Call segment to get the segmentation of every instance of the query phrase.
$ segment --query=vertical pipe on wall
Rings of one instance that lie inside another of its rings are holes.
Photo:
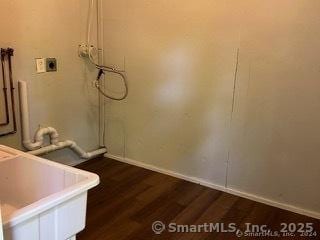
[[[6,49],[1,49],[1,63],[2,63],[4,82],[5,80],[5,68],[4,61],[5,61],[4,57],[7,56],[8,66],[9,78],[11,98],[11,105],[13,125],[13,130],[10,131],[5,133],[1,133],[0,136],[1,137],[9,135],[14,134],[17,132],[17,127],[15,111],[15,103],[14,88],[12,72],[12,65],[11,58],[13,55],[14,50],[12,48],[8,48]],[[8,115],[9,117],[9,112]],[[10,123],[10,118],[9,121]],[[8,124],[3,124],[6,125]]]
[[[18,81],[19,90],[20,108],[21,122],[22,140],[23,146],[29,150],[34,150],[40,148],[42,144],[42,142],[38,141],[33,142],[31,139],[30,132],[30,127],[29,114],[28,107],[27,86],[26,82],[22,81]]]
[[[1,49],[1,62],[2,72],[3,88],[4,98],[5,108],[5,112],[6,116],[5,117],[5,121],[1,123],[0,122],[0,126],[4,126],[9,124],[9,109],[8,102],[7,85],[6,80],[5,67],[4,63],[5,59],[4,59],[6,55],[7,51],[6,53],[5,49]]]
[[[9,74],[10,87],[11,99],[12,119],[13,119],[13,131],[14,133],[17,132],[17,124],[16,120],[15,105],[15,98],[14,89],[15,91],[13,80],[12,67],[12,63],[11,58],[13,55],[14,50],[12,48],[8,48],[7,50],[8,54]]]
[[[32,151],[27,152],[34,155],[39,155],[66,148],[70,148],[72,150],[82,158],[85,159],[90,159],[106,153],[106,148],[101,148],[88,152],[85,151],[76,144],[76,142],[69,140],[59,141],[58,136],[58,132],[54,128],[50,127],[42,128],[38,129],[35,135],[35,141],[31,142],[30,138],[29,129],[30,124],[29,123],[29,112],[27,92],[27,86],[26,82],[22,81],[18,81],[20,102],[22,131],[23,143],[24,147]],[[49,135],[51,144],[43,147],[44,139],[44,135]]]
[[[98,64],[100,65],[104,65],[104,53],[103,38],[104,34],[103,29],[103,0],[97,0],[96,8],[97,20],[97,37],[98,59]],[[99,142],[100,146],[105,146],[105,102],[104,98],[100,92],[98,93],[99,103]],[[101,84],[102,89],[105,89],[105,76],[103,75],[101,79],[100,86]]]

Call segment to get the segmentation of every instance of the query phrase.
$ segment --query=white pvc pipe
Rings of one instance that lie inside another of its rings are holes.
[[[58,142],[57,144],[53,145],[53,144],[46,146],[43,147],[39,149],[31,151],[28,151],[29,154],[36,155],[40,155],[45,154],[58,150],[70,147],[70,145],[65,142]]]
[[[43,144],[45,134],[50,136],[51,143],[54,144],[58,142],[58,138],[59,136],[57,130],[52,127],[46,127],[38,129],[35,135],[35,141],[38,142],[42,142]]]
[[[103,0],[97,0],[97,36],[98,58],[98,64],[100,65],[104,65],[104,31],[103,10]],[[105,105],[106,103],[104,99],[104,97],[100,92],[98,93],[99,99],[99,144],[101,145],[105,145]],[[101,79],[101,85],[102,89],[106,90],[105,87],[105,75],[103,75]]]
[[[28,100],[27,95],[27,86],[26,82],[22,81],[18,81],[20,102],[21,120],[22,130],[23,144],[29,151],[28,153],[35,155],[39,155],[62,149],[66,148],[70,148],[72,150],[82,158],[87,159],[93,158],[98,156],[107,152],[106,148],[102,148],[89,152],[85,151],[81,148],[73,141],[69,140],[63,141],[59,141],[59,135],[56,129],[52,127],[46,127],[38,129],[35,135],[35,140],[33,143],[31,140],[29,130],[30,126],[29,119]],[[49,134],[51,145],[43,146],[44,142],[44,136]]]
[[[70,140],[65,140],[67,141],[61,141],[56,144],[52,144],[33,151],[31,151],[27,152],[33,155],[40,155],[48,153],[54,151],[66,148],[70,148],[72,150],[83,159],[89,159],[94,158],[107,152],[105,148],[101,148],[93,151],[91,152],[86,152],[78,146],[75,142]]]
[[[28,100],[27,93],[27,87],[26,82],[22,81],[18,81],[19,92],[20,106],[21,120],[22,136],[23,140],[22,142],[24,147],[25,147],[29,150],[33,150],[41,147],[42,144],[41,141],[32,142],[31,139],[29,131],[30,127],[29,122]]]
[[[22,81],[18,81],[19,91],[20,105],[22,130],[23,144],[28,150],[34,150],[40,148],[44,143],[44,136],[46,135],[50,135],[51,143],[54,144],[58,142],[58,138],[59,136],[57,130],[51,127],[40,128],[36,131],[34,139],[36,140],[32,141],[31,139],[30,134],[29,110],[28,107],[27,86],[26,82]]]
[[[65,141],[72,145],[70,145],[71,150],[72,150],[76,153],[82,158],[86,159],[90,159],[98,156],[103,154],[107,152],[106,148],[101,148],[90,152],[86,152],[81,148],[74,142],[69,140],[67,140],[68,141]]]

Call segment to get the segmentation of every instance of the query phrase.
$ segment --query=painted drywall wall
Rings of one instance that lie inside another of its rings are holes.
[[[94,69],[89,67],[77,54],[77,47],[85,38],[86,23],[88,7],[88,1],[73,0],[69,1],[58,0],[52,1],[44,0],[19,1],[15,0],[2,0],[0,4],[2,11],[0,15],[0,47],[11,47],[15,49],[14,64],[14,80],[25,80],[28,84],[30,110],[31,134],[33,135],[39,124],[45,126],[51,126],[57,129],[61,139],[73,139],[82,147],[87,150],[96,148],[98,144],[98,118],[97,95],[91,84],[91,79]],[[35,59],[39,57],[56,57],[58,62],[58,72],[37,74],[35,70]],[[47,155],[45,157],[66,163],[75,163],[78,159],[71,151],[66,150]],[[12,146],[21,148],[20,130],[18,134],[0,139],[0,144]],[[16,98],[18,103],[18,94]]]
[[[319,125],[320,115],[318,109],[320,105],[320,77],[319,56],[320,44],[318,40],[320,36],[320,17],[318,13],[320,9],[320,3],[316,1],[268,1],[263,2],[253,1],[246,1],[241,6],[242,14],[241,18],[242,24],[236,97],[234,114],[232,120],[232,144],[230,150],[230,155],[228,177],[228,187],[237,189],[320,213],[320,192],[317,184],[320,180]]]
[[[105,63],[127,70],[130,90],[127,100],[119,103],[108,101],[107,106],[106,139],[109,152],[114,155],[128,158],[185,175],[202,179],[206,182],[251,194],[280,203],[315,212],[320,213],[320,194],[318,188],[320,163],[317,149],[318,139],[319,114],[316,108],[319,104],[319,80],[320,75],[316,51],[320,49],[318,38],[319,32],[319,1],[260,1],[256,0],[240,1],[213,1],[209,0],[191,1],[147,1],[105,0],[104,6]],[[108,74],[107,86],[111,93],[117,94],[122,90],[121,80]]]
[[[128,99],[120,103],[107,101],[106,140],[110,153],[126,157],[183,174],[200,178],[212,183],[320,213],[319,194],[317,189],[319,162],[317,131],[319,116],[317,112],[319,67],[317,57],[319,26],[318,11],[320,7],[318,1],[269,1],[262,3],[256,0],[240,1],[149,1],[105,0],[104,4],[105,62],[127,70],[131,92]],[[29,87],[32,134],[39,124],[52,126],[58,129],[62,139],[73,139],[86,149],[96,148],[97,144],[97,105],[96,92],[92,90],[90,80],[95,71],[77,57],[76,46],[84,40],[87,11],[87,1],[38,1],[7,1],[1,1],[1,8],[5,9],[0,16],[0,47],[12,46],[16,51],[14,59],[15,79],[27,80]],[[59,69],[57,73],[36,74],[34,63],[35,57],[54,57],[58,59]],[[108,88],[115,95],[122,89],[121,81],[113,75],[107,75]],[[67,150],[46,156],[61,161],[75,161],[76,157]],[[0,139],[0,144],[20,147],[20,135]],[[236,68],[238,48],[239,54],[237,73]]]
[[[205,6],[181,1],[157,1],[152,3],[143,1],[105,1],[105,62],[126,70],[128,74],[130,93],[126,101],[118,103],[113,102],[107,105],[107,128],[106,141],[111,153],[142,161],[186,174],[201,176],[220,185],[225,183],[228,152],[228,138],[233,89],[233,83],[238,37],[236,18],[230,17],[230,6],[226,4],[220,4],[218,9],[215,2],[209,1],[204,2]],[[121,81],[116,77],[109,74],[107,78],[107,84],[114,94],[122,89]]]

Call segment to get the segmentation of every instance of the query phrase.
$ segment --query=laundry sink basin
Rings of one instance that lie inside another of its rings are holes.
[[[5,146],[0,145],[0,197],[2,221],[5,240],[58,240],[75,239],[75,235],[85,227],[87,191],[95,186],[99,184],[99,177],[95,174],[33,156]]]

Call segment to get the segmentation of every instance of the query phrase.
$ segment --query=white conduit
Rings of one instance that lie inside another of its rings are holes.
[[[98,156],[103,154],[107,152],[106,148],[102,148],[95,150],[91,152],[86,152],[82,149],[73,141],[69,140],[63,141],[59,141],[59,136],[57,130],[52,127],[44,127],[37,130],[35,134],[34,141],[31,141],[30,133],[29,115],[28,103],[27,92],[27,86],[26,82],[22,81],[18,81],[19,92],[20,104],[21,117],[22,135],[23,140],[22,142],[24,147],[30,151],[28,153],[35,155],[39,155],[62,149],[66,148],[70,148],[72,150],[82,158],[86,159],[90,159]],[[50,140],[50,145],[44,147],[44,136],[49,134]]]

